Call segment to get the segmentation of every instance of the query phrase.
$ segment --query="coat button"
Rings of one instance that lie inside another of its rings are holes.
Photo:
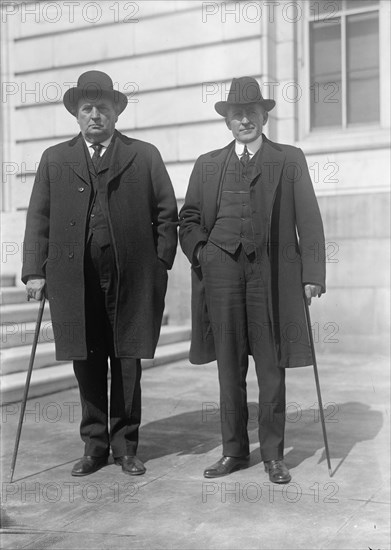
[[[72,252],[68,254],[68,256],[71,260],[74,256],[74,253]]]
[[[75,226],[75,221],[71,221],[70,224],[70,226]]]
[[[78,190],[79,192],[83,192],[84,191],[84,187],[79,187]]]

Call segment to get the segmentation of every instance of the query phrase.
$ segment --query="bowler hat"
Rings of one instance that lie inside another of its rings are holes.
[[[215,110],[222,116],[227,117],[227,109],[229,105],[244,105],[252,103],[259,103],[267,112],[275,107],[275,101],[271,99],[264,99],[261,92],[258,82],[253,77],[242,77],[238,78],[233,78],[228,96],[226,101],[220,101],[215,104]]]
[[[86,102],[99,100],[105,98],[110,98],[114,104],[119,115],[126,107],[128,102],[126,95],[114,89],[112,79],[105,73],[100,71],[92,70],[84,73],[79,77],[76,88],[75,86],[66,91],[63,98],[63,102],[66,108],[72,115],[76,116],[78,103],[81,98]]]

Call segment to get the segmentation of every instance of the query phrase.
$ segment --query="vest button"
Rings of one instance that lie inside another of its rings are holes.
[[[83,192],[84,191],[84,187],[79,187],[78,190],[79,192]]]
[[[94,218],[95,216],[95,214],[91,214],[91,218]]]
[[[71,260],[74,256],[74,253],[72,252],[68,254],[68,256]]]
[[[70,224],[70,226],[75,226],[75,221],[71,221]]]

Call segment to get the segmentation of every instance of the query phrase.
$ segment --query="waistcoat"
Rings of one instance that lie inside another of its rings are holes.
[[[232,154],[225,173],[225,177],[222,183],[221,197],[215,224],[209,236],[209,240],[224,250],[225,250],[233,255],[241,244],[248,255],[255,251],[256,247],[250,201],[251,167],[253,164],[252,160],[245,168],[241,163],[236,154]],[[248,169],[250,173],[246,173]]]
[[[101,247],[103,247],[111,244],[108,222],[108,214],[105,209],[100,200],[98,190],[106,183],[99,178],[99,177],[88,151],[87,153],[87,157],[90,179],[92,187],[91,199],[90,204],[87,223],[87,242],[89,242],[91,238]],[[110,142],[110,145],[106,151],[100,162],[103,162],[103,158],[107,161],[106,155],[111,155],[112,147]]]

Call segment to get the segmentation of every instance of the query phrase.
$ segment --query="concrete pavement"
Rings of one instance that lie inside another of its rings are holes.
[[[147,466],[146,475],[135,478],[126,475],[113,463],[88,477],[76,478],[70,476],[71,465],[84,453],[78,432],[80,407],[77,390],[73,389],[29,400],[13,484],[9,483],[9,469],[19,413],[19,404],[4,405],[2,412],[2,549],[237,549],[390,549],[389,361],[383,357],[325,355],[318,360],[333,472],[333,478],[328,476],[312,368],[292,369],[287,374],[287,416],[285,456],[293,481],[285,486],[271,485],[260,461],[257,439],[257,389],[254,369],[251,362],[248,375],[249,425],[251,459],[250,468],[217,480],[205,480],[202,475],[203,469],[221,456],[216,364],[194,367],[185,360],[143,371],[143,417],[138,454]]]

